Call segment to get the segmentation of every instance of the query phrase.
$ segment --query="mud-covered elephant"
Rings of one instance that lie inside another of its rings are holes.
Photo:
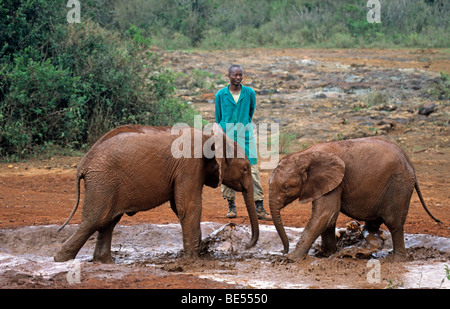
[[[78,206],[80,195],[80,180],[84,179],[85,192],[81,223],[76,231],[62,246],[60,250],[54,257],[54,261],[66,261],[74,258],[89,237],[96,231],[98,232],[94,253],[94,260],[107,263],[114,262],[111,253],[111,241],[113,229],[124,214],[133,215],[137,212],[152,209],[168,201],[181,223],[183,239],[184,256],[189,259],[197,257],[201,236],[200,224],[202,207],[202,187],[206,185],[214,188],[223,183],[232,188],[243,193],[251,224],[252,236],[247,248],[255,245],[259,236],[258,220],[254,203],[252,175],[248,159],[236,156],[237,146],[234,142],[234,153],[226,152],[218,153],[228,143],[232,143],[220,129],[213,130],[208,134],[193,128],[180,129],[177,134],[173,134],[173,128],[165,128],[127,125],[119,127],[107,133],[96,142],[81,161],[77,169],[76,182],[77,201],[71,214],[61,229],[70,221]]]
[[[293,252],[287,256],[289,260],[297,261],[306,255],[314,241],[321,235],[323,254],[330,254],[336,251],[335,226],[339,211],[352,218],[366,222],[366,229],[376,232],[383,222],[392,234],[394,259],[404,259],[406,255],[403,226],[408,212],[412,191],[416,189],[422,205],[430,216],[436,221],[427,208],[423,199],[412,164],[401,149],[391,142],[378,138],[362,138],[333,142],[321,143],[299,152],[291,154],[282,159],[272,173],[269,180],[270,209],[274,224],[282,241],[285,253],[289,252],[289,244],[279,211],[299,197],[300,203],[312,202],[312,214]]]

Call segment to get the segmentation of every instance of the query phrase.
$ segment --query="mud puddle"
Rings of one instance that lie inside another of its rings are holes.
[[[166,224],[162,225],[148,224],[127,226],[119,225],[114,232],[112,249],[116,265],[106,265],[90,262],[95,242],[95,235],[86,243],[75,260],[64,263],[53,263],[53,256],[57,251],[61,243],[75,231],[76,226],[68,226],[58,234],[56,225],[25,227],[8,230],[0,230],[0,286],[7,287],[19,279],[31,283],[39,283],[37,287],[49,287],[62,278],[75,285],[85,278],[86,273],[103,282],[132,275],[137,271],[161,277],[169,275],[192,275],[196,277],[252,288],[450,288],[450,282],[446,276],[446,265],[450,265],[450,238],[419,234],[407,234],[405,240],[408,253],[410,257],[408,261],[400,263],[389,261],[389,255],[392,245],[389,233],[384,232],[383,247],[365,259],[334,256],[326,258],[317,256],[320,245],[320,239],[316,242],[306,258],[298,263],[287,263],[282,254],[282,244],[274,227],[266,225],[260,226],[260,240],[254,248],[245,251],[245,245],[250,239],[251,232],[249,226],[208,222],[203,222],[202,227],[203,242],[201,257],[197,262],[189,263],[180,258],[182,246],[181,228],[179,224]],[[286,228],[292,249],[301,233],[302,228]],[[346,242],[343,249],[349,249],[354,243]]]

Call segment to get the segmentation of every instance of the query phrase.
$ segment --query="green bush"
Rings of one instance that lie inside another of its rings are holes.
[[[194,0],[128,0],[94,0],[82,1],[82,24],[68,24],[66,20],[66,1],[50,0],[1,0],[0,5],[0,156],[23,157],[51,146],[67,149],[84,149],[106,131],[121,124],[135,123],[153,125],[170,125],[176,122],[192,122],[193,110],[185,103],[174,97],[176,83],[174,74],[163,67],[158,56],[149,50],[150,43],[169,49],[198,47],[207,48],[278,47],[389,47],[396,46],[419,47],[449,47],[450,35],[447,15],[450,9],[450,0],[381,0],[381,24],[371,24],[366,21],[367,1],[351,0],[336,1],[328,0]],[[448,97],[448,78],[444,77],[436,86],[435,96]]]
[[[6,74],[7,83],[11,86],[6,90],[5,98],[0,104],[1,144],[0,155],[16,154],[23,155],[32,151],[34,145],[42,145],[47,141],[57,140],[68,144],[76,131],[70,120],[76,119],[76,99],[78,79],[72,76],[68,70],[60,69],[54,66],[49,59],[40,62],[22,57],[16,57],[11,71]]]
[[[329,43],[330,47],[334,46],[338,48],[350,48],[355,46],[356,41],[355,37],[349,34],[343,33],[336,33],[334,37],[330,39]]]
[[[173,49],[197,47],[208,48],[277,47],[360,47],[395,46],[434,47],[449,47],[449,25],[447,16],[450,9],[450,0],[380,0],[381,10],[381,24],[367,22],[367,1],[357,0],[344,0],[340,1],[322,0],[200,0],[193,1],[183,0],[132,0],[126,1],[112,0],[116,14],[112,19],[117,21],[111,24],[124,31],[131,21],[141,29],[160,47]]]
[[[20,158],[44,150],[50,145],[63,148],[82,149],[93,143],[105,132],[119,125],[126,124],[171,125],[177,122],[192,122],[193,111],[187,104],[174,97],[175,87],[174,74],[164,68],[156,54],[148,51],[150,41],[142,35],[139,29],[132,25],[121,35],[114,31],[103,28],[98,23],[87,20],[77,24],[69,24],[64,21],[55,23],[47,18],[61,14],[60,6],[51,6],[43,1],[24,1],[1,2],[0,15],[7,17],[0,20],[0,29],[9,29],[13,23],[18,27],[16,34],[23,37],[6,38],[0,47],[0,146],[0,157]],[[23,47],[21,41],[27,41],[29,47]],[[30,39],[30,30],[33,34],[34,39]],[[14,21],[18,15],[20,22]],[[23,22],[31,20],[31,25]]]

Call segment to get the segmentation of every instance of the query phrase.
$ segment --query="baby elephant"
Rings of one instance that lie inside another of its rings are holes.
[[[250,165],[247,157],[237,157],[238,145],[227,137],[219,128],[210,134],[205,134],[200,130],[192,128],[185,128],[176,134],[172,134],[173,128],[163,128],[134,125],[119,127],[107,133],[96,142],[78,165],[76,180],[76,202],[72,212],[62,228],[67,224],[77,210],[80,194],[80,179],[84,180],[85,191],[81,223],[76,231],[61,247],[53,260],[60,262],[74,259],[84,244],[93,233],[98,231],[93,260],[106,263],[114,263],[111,253],[112,230],[124,214],[131,216],[140,211],[149,210],[169,201],[172,209],[179,219],[182,229],[184,255],[188,260],[197,258],[201,242],[201,232],[202,192],[204,185],[215,188],[222,183],[242,193],[249,215],[253,235],[247,246],[249,248],[255,245],[259,236],[258,222],[253,194],[253,183]],[[178,155],[182,147],[184,155]],[[226,147],[227,153],[222,152]]]
[[[412,164],[401,149],[393,143],[377,138],[363,138],[357,139],[317,144],[303,151],[292,154],[282,159],[272,173],[269,181],[270,209],[273,220],[284,246],[284,253],[289,252],[289,243],[281,219],[280,210],[299,197],[300,203],[312,202],[312,214],[294,251],[288,255],[288,259],[296,261],[305,256],[318,236],[322,236],[322,250],[325,255],[336,252],[335,226],[339,211],[357,220],[366,221],[366,228],[370,231],[377,231],[383,222],[388,228],[393,238],[394,259],[399,260],[406,258],[403,227],[408,211],[412,193],[415,188],[425,210],[436,222],[440,222],[428,210],[423,199]]]

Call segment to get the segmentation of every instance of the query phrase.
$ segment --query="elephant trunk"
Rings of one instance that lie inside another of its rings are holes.
[[[250,220],[252,235],[251,240],[246,245],[246,249],[249,249],[256,245],[259,237],[259,225],[256,210],[254,198],[253,182],[251,178],[251,173],[250,176],[250,181],[246,187],[242,192],[248,213]]]
[[[280,211],[283,206],[278,198],[277,200],[273,197],[272,196],[269,203],[270,207],[270,211],[272,218],[273,222],[280,237],[282,241],[284,248],[283,253],[286,254],[289,252],[289,243],[281,218]],[[270,195],[273,196],[273,194]]]

